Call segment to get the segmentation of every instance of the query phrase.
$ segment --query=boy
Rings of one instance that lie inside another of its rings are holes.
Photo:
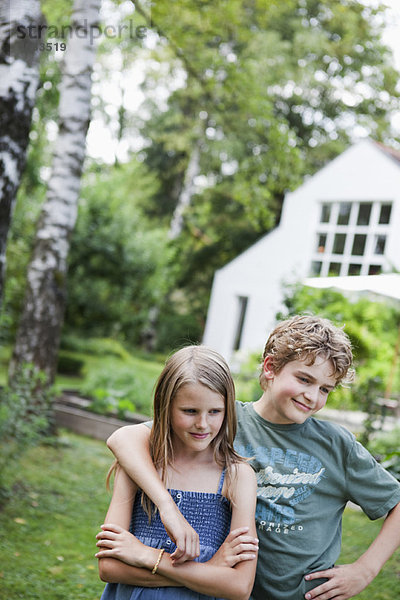
[[[314,419],[313,415],[325,405],[331,390],[352,378],[352,355],[350,343],[345,333],[327,320],[312,316],[296,316],[280,323],[271,334],[265,347],[260,382],[263,394],[255,403],[237,403],[238,423],[235,447],[240,454],[250,457],[258,482],[256,522],[260,544],[256,579],[251,598],[255,600],[275,600],[324,599],[346,600],[360,593],[371,581],[400,544],[400,484],[377,463],[346,429],[325,421]],[[168,533],[175,539],[178,547],[175,557],[178,563],[196,555],[196,537],[193,531],[178,513],[176,506],[163,487],[148,455],[145,470],[143,464],[149,429],[144,425],[122,427],[109,438],[108,444],[125,470],[156,504]],[[387,516],[376,539],[357,561],[348,565],[334,566],[340,552],[342,514],[348,500],[358,503],[371,519]],[[132,458],[139,455],[142,459],[137,462]]]

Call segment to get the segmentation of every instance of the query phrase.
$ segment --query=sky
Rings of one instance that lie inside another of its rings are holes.
[[[125,81],[121,77],[120,68],[117,55],[115,61],[115,67],[112,80],[108,80],[102,85],[100,76],[98,81],[94,83],[94,92],[100,94],[108,103],[109,116],[112,123],[121,97],[121,90],[123,90],[125,102],[131,110],[139,107],[144,98],[140,85],[144,77],[144,65],[136,62],[133,70]],[[116,147],[115,137],[111,134],[109,126],[105,126],[101,121],[93,118],[90,127],[87,140],[87,151],[89,156],[113,163],[117,152],[119,160],[124,161],[128,158],[130,148],[127,142],[120,144]],[[383,41],[392,48],[394,63],[400,72],[400,0],[381,0],[388,8],[388,22],[383,35]],[[393,115],[393,127],[400,133],[400,111]],[[163,90],[158,98],[158,102],[166,102],[168,95],[168,90]],[[365,4],[375,5],[379,0],[360,0]],[[107,1],[103,2],[106,11],[105,20],[109,20],[112,16],[107,13]],[[137,146],[132,149],[139,150],[142,141],[138,138]],[[175,88],[182,83],[177,81]],[[115,110],[113,115],[113,104]]]

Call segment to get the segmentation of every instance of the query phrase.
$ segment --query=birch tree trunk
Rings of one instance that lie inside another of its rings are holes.
[[[59,118],[59,133],[53,157],[52,171],[49,181],[47,195],[39,220],[33,255],[28,269],[25,302],[10,366],[10,378],[12,379],[25,362],[30,362],[46,373],[49,383],[53,382],[56,370],[60,337],[65,308],[65,288],[70,237],[76,222],[81,175],[85,156],[86,137],[90,116],[91,78],[95,56],[95,48],[92,35],[97,26],[101,0],[75,0],[71,22],[72,30],[67,44],[60,91]]]
[[[39,78],[39,36],[27,36],[29,26],[35,31],[45,23],[41,13],[39,0],[2,0],[0,8],[0,307],[2,302],[5,276],[6,250],[7,238],[16,196],[24,168],[32,115]]]
[[[192,151],[185,174],[183,186],[171,220],[169,231],[169,239],[176,239],[182,232],[184,221],[184,212],[190,205],[195,187],[194,181],[200,172],[200,140],[197,140]]]

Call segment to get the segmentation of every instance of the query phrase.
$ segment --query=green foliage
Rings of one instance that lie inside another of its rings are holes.
[[[53,397],[51,392],[46,385],[46,378],[44,374],[38,371],[31,364],[26,364],[14,379],[12,385],[1,389],[0,418],[0,504],[9,496],[10,479],[21,456],[25,451],[36,444],[45,436],[50,434],[52,423],[52,416],[51,405]]]
[[[84,365],[84,361],[69,354],[64,352],[60,352],[58,357],[57,372],[66,375],[73,375],[80,376]]]
[[[117,340],[109,338],[81,338],[76,335],[70,334],[64,334],[61,340],[61,348],[68,351],[99,356],[113,356],[121,358],[123,360],[128,360],[131,356],[122,344]]]
[[[377,433],[368,439],[368,449],[375,458],[400,482],[400,454],[398,441],[400,434],[400,428],[398,427],[390,431]]]
[[[152,412],[153,389],[156,380],[162,369],[162,363],[137,356],[132,356],[122,361],[118,357],[105,357],[92,364],[88,362],[85,369],[85,376],[79,385],[79,392],[92,400],[90,409],[101,414],[113,413],[122,418],[129,412],[138,412],[149,416]]]
[[[68,302],[66,317],[67,331],[79,331],[95,337],[110,336],[129,341],[130,344],[140,344],[142,330],[147,320],[149,308],[155,304],[164,291],[169,255],[165,233],[162,229],[150,225],[142,215],[137,205],[138,198],[146,198],[154,192],[156,184],[143,165],[135,160],[125,165],[99,169],[94,166],[92,172],[86,174],[77,224],[72,239],[69,259]]]
[[[352,407],[362,407],[368,388],[373,384],[375,397],[384,393],[389,380],[393,362],[400,317],[398,309],[388,303],[371,301],[367,297],[350,298],[337,291],[328,289],[316,289],[298,285],[287,287],[285,302],[287,313],[277,315],[278,320],[297,313],[313,313],[330,319],[338,326],[342,326],[351,339],[355,359],[356,375],[356,382],[352,385],[351,402],[349,406],[349,391],[344,388],[340,388],[334,392],[332,399],[343,402],[343,406]],[[392,380],[392,393],[397,395],[400,391],[400,373],[398,369]]]

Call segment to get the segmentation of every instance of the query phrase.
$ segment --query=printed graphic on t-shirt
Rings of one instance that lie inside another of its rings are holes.
[[[254,456],[255,460],[258,487],[257,496],[265,501],[257,503],[256,516],[258,528],[279,533],[287,533],[294,530],[302,531],[302,527],[296,515],[296,506],[312,494],[325,475],[325,468],[317,457],[301,452],[290,449],[284,449],[276,447],[259,447],[255,449],[249,447],[237,446],[238,452],[246,456]],[[258,465],[267,465],[262,468]]]

